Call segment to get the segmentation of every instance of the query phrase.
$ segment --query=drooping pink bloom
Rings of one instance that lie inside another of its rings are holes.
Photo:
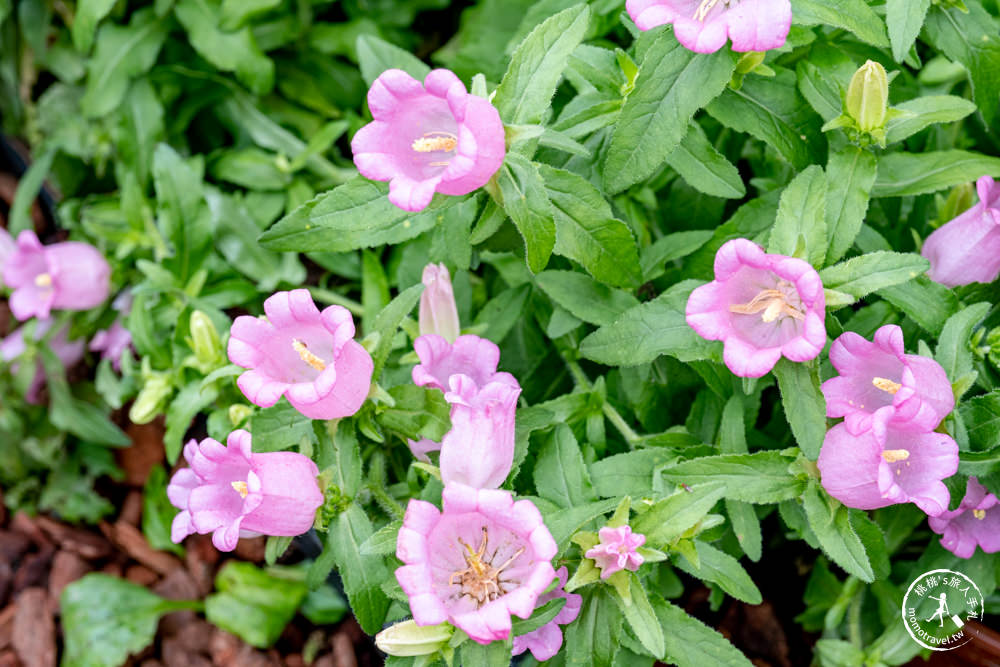
[[[563,642],[562,632],[559,626],[571,623],[578,617],[582,606],[582,595],[567,593],[564,589],[568,579],[568,568],[564,566],[555,572],[559,580],[559,584],[554,590],[539,597],[535,607],[537,608],[554,599],[563,598],[567,601],[557,615],[549,622],[543,626],[526,634],[514,637],[512,655],[519,655],[529,649],[537,661],[545,661],[555,656],[561,647]]]
[[[425,289],[421,296],[419,310],[419,329],[421,335],[434,334],[443,337],[448,343],[453,343],[459,335],[460,329],[458,313],[449,272],[444,264],[429,264],[423,269],[422,279]]]
[[[929,518],[929,525],[934,532],[942,535],[941,545],[961,558],[971,558],[977,545],[987,553],[995,553],[1000,551],[1000,510],[998,498],[979,483],[977,477],[970,477],[967,482],[967,489],[958,509],[944,512],[937,516]]]
[[[766,253],[761,247],[746,239],[734,239],[724,244],[717,252],[714,264],[715,280],[693,290],[686,305],[686,321],[703,339],[724,341],[724,362],[735,375],[743,377],[760,377],[769,372],[782,355],[796,363],[816,358],[825,344],[825,298],[820,277],[813,267],[801,259]]]
[[[694,52],[709,53],[717,51],[726,44],[727,38],[732,40],[732,49],[737,52],[762,51],[779,48],[785,44],[792,20],[792,9],[789,0],[627,0],[626,9],[639,29],[644,31],[665,24],[673,24],[675,34],[682,45]]]
[[[325,500],[317,482],[318,468],[310,458],[294,452],[252,453],[251,433],[239,429],[228,436],[226,446],[208,437],[199,444],[192,440],[184,447],[184,455],[190,466],[177,471],[168,485],[167,492],[171,503],[181,511],[173,520],[171,538],[176,544],[192,533],[213,534],[213,544],[221,551],[233,551],[239,538],[259,535],[296,536],[309,530],[313,523],[316,511]]]
[[[89,244],[78,242],[65,242],[43,246],[33,231],[25,230],[18,235],[15,247],[3,264],[3,282],[14,290],[8,303],[16,319],[25,320],[33,317],[48,318],[52,309],[85,310],[95,307],[107,299],[110,289],[111,268],[99,251]]]
[[[66,368],[74,366],[83,358],[86,343],[82,340],[69,341],[68,337],[69,325],[65,325],[48,340],[48,347]],[[25,330],[29,325],[24,325],[15,330],[0,342],[0,360],[10,364],[10,373],[16,375],[21,365],[15,361],[26,351]],[[45,383],[45,371],[40,358],[36,363],[36,371],[24,399],[29,403],[38,405],[41,401],[40,392]],[[36,320],[31,336],[33,341],[40,341],[46,336],[53,326],[52,320]]]
[[[517,400],[521,390],[504,382],[491,382],[477,392],[447,393],[446,397],[451,404],[450,414],[452,427],[442,440],[440,460],[441,479],[445,484],[458,483],[475,488],[498,488],[506,479],[512,467],[515,445],[515,417]],[[466,375],[453,379],[453,383],[459,391]]]
[[[132,343],[131,333],[122,324],[123,320],[127,317],[131,310],[133,298],[131,292],[125,290],[112,303],[112,307],[119,312],[119,316],[108,329],[97,332],[92,339],[89,346],[89,350],[100,352],[102,359],[110,360],[115,371],[120,371],[122,358],[128,353]]]
[[[945,370],[934,360],[923,356],[905,353],[902,329],[895,325],[886,325],[877,330],[871,342],[853,332],[845,332],[831,346],[829,359],[840,375],[823,382],[822,389],[826,401],[828,417],[845,417],[850,432],[860,433],[870,428],[875,414],[889,413],[889,424],[896,429],[921,433],[935,429],[954,408],[954,395]]]
[[[354,161],[360,173],[369,179],[390,182],[389,201],[406,211],[420,211],[430,203],[435,192],[450,195],[465,195],[485,185],[501,166],[505,155],[505,137],[503,124],[497,111],[487,100],[468,93],[461,81],[450,70],[436,69],[429,73],[422,84],[404,71],[392,68],[382,73],[373,84],[368,94],[368,103],[374,120],[356,133],[352,141]]]
[[[527,500],[514,501],[510,492],[498,490],[478,490],[459,484],[449,484],[443,490],[443,512],[426,501],[410,500],[397,540],[397,557],[405,564],[394,572],[408,599],[417,626],[433,625],[448,621],[464,631],[475,641],[482,644],[508,638],[511,630],[511,613],[525,619],[531,616],[539,597],[556,576],[550,560],[557,554],[557,546],[535,505]]]
[[[263,303],[267,319],[239,316],[232,325],[228,348],[229,361],[250,370],[239,377],[238,386],[250,401],[261,407],[272,407],[283,394],[300,413],[313,419],[333,419],[352,415],[358,411],[369,394],[374,362],[367,351],[354,340],[355,328],[350,312],[340,306],[330,306],[320,312],[306,289],[274,293]]]
[[[644,561],[643,556],[636,550],[644,544],[646,539],[645,535],[632,532],[629,525],[615,527],[605,526],[599,532],[600,543],[591,548],[585,553],[586,557],[594,560],[601,571],[601,578],[606,579],[616,572],[623,570],[636,571]]]
[[[461,335],[452,344],[439,335],[427,334],[419,337],[414,341],[414,348],[421,362],[411,370],[413,382],[417,385],[439,389],[444,392],[456,392],[468,399],[481,388],[492,382],[499,382],[514,387],[519,387],[517,380],[507,372],[497,372],[500,350],[492,341],[473,335]]]
[[[882,414],[875,418],[870,429],[860,434],[853,435],[845,423],[838,424],[827,432],[817,464],[821,473],[821,482],[828,493],[849,507],[860,509],[874,509],[900,503],[912,502],[931,517],[947,511],[950,495],[942,480],[956,473],[958,468],[958,445],[948,435],[936,432],[914,433],[899,430],[887,424],[888,415]]]
[[[977,182],[978,203],[935,231],[925,240],[921,253],[931,264],[928,276],[933,280],[950,287],[969,284],[976,282],[991,283],[1000,276],[1000,185],[989,176],[984,174]]]

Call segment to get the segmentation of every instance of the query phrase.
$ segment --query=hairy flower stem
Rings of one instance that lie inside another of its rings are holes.
[[[628,424],[615,407],[605,400],[602,407],[605,416],[619,432],[631,449],[642,439]],[[587,391],[592,391],[593,386],[577,362],[564,358],[565,362],[577,385]]]

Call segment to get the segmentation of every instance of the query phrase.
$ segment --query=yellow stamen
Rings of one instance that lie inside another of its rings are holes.
[[[903,449],[898,449],[894,450],[884,450],[881,455],[884,460],[889,463],[893,463],[907,460],[910,455],[910,451]]]
[[[765,289],[758,293],[752,300],[745,304],[733,304],[729,306],[730,312],[741,314],[753,314],[762,313],[761,318],[764,322],[770,323],[783,317],[791,317],[798,320],[804,320],[805,316],[801,309],[790,304],[785,293],[777,289]],[[781,280],[780,285],[792,286]]]
[[[456,571],[451,574],[448,581],[449,585],[461,585],[461,595],[467,595],[477,602],[480,606],[501,596],[505,593],[502,587],[506,582],[500,580],[501,573],[508,567],[525,551],[524,547],[520,548],[506,561],[498,567],[494,567],[491,563],[484,561],[488,542],[488,532],[485,526],[482,530],[482,539],[478,549],[474,549],[459,537],[458,542],[464,547],[466,552],[463,556],[467,566],[464,570]]]
[[[901,384],[885,378],[879,377],[874,377],[871,382],[875,387],[892,395],[894,395],[902,388]]]
[[[299,355],[302,360],[309,365],[317,370],[322,371],[326,369],[326,363],[319,357],[310,351],[308,349],[305,343],[297,339],[293,339],[292,346]]]
[[[249,494],[247,483],[244,481],[235,481],[231,483],[232,488],[238,492],[242,498],[246,498]]]
[[[51,287],[53,282],[50,274],[46,273],[43,273],[36,276],[34,281],[36,286],[44,288]]]
[[[974,509],[973,512],[974,517],[978,520],[985,520],[986,511],[982,509]]]
[[[718,4],[720,0],[703,0],[696,10],[693,16],[694,19],[702,22],[706,19],[709,12]],[[728,2],[726,2],[727,6]]]
[[[454,134],[446,132],[432,132],[425,134],[413,142],[412,147],[414,151],[423,153],[426,152],[443,151],[448,152],[454,151],[457,146],[457,138]]]

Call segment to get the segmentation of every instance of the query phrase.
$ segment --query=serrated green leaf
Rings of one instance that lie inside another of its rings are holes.
[[[848,294],[859,299],[877,290],[901,284],[916,278],[925,272],[929,267],[929,262],[917,254],[878,251],[855,257],[822,270],[820,274],[824,287]]]
[[[534,471],[534,482],[539,495],[563,507],[573,507],[592,501],[595,497],[588,471],[578,444],[569,427],[559,423],[548,443],[539,452]]]
[[[608,287],[581,273],[570,271],[550,271],[537,274],[536,281],[540,288],[556,303],[584,322],[600,325],[610,324],[628,309],[639,305],[639,301],[627,292]]]
[[[528,267],[534,274],[542,271],[548,262],[556,242],[556,226],[554,220],[554,211],[547,194],[545,185],[537,165],[519,154],[511,153],[507,157],[497,177],[497,183],[502,199],[501,204],[519,231],[525,244],[525,253]]]
[[[931,4],[931,0],[887,0],[886,7],[886,21],[894,59],[901,64],[913,46],[926,18],[927,12]]]
[[[826,432],[826,402],[821,392],[817,368],[806,364],[793,362],[781,358],[774,368],[781,394],[784,411],[798,445],[810,460],[817,460]]]
[[[959,310],[959,302],[953,291],[942,285],[932,281],[923,274],[912,280],[892,287],[880,289],[877,293],[902,311],[924,329],[935,335],[939,335],[945,322],[952,315]]]
[[[823,551],[847,572],[866,582],[871,582],[875,579],[872,567],[862,542],[852,527],[848,508],[831,498],[821,489],[815,480],[811,480],[803,495],[803,505],[809,525],[818,540]]]
[[[973,102],[953,95],[932,95],[906,101],[892,108],[905,113],[890,120],[887,127],[887,143],[894,143],[905,139],[933,124],[954,122],[962,119],[976,111],[977,107]]]
[[[712,196],[739,199],[746,195],[746,190],[738,169],[710,143],[701,126],[696,122],[692,122],[680,143],[666,158],[667,164],[681,175],[686,182],[698,191]]]
[[[657,502],[635,519],[633,527],[635,531],[646,535],[650,545],[668,544],[696,525],[726,493],[726,485],[721,482],[707,482],[679,490]]]
[[[828,25],[848,30],[864,41],[877,47],[889,47],[890,43],[887,37],[885,25],[882,20],[864,0],[792,0],[793,23],[800,25]]]
[[[944,369],[950,381],[955,381],[973,369],[973,354],[970,341],[973,330],[990,312],[992,304],[985,302],[970,305],[953,315],[944,323],[935,352],[935,359]]]
[[[794,178],[781,195],[777,217],[771,233],[768,248],[769,252],[791,256],[796,254],[797,249],[804,247],[806,254],[802,258],[815,266],[821,265],[826,254],[827,232],[825,213],[826,207],[827,180],[821,167],[812,165]]]
[[[356,41],[356,51],[361,74],[366,84],[370,87],[378,76],[389,69],[399,69],[406,72],[416,79],[421,82],[431,70],[425,63],[409,52],[370,34],[360,34]]]
[[[731,596],[748,604],[754,605],[762,603],[762,594],[737,559],[707,543],[698,540],[694,540],[698,556],[698,565],[695,566],[685,559],[677,560],[677,567],[693,576],[718,585]]]
[[[708,665],[724,665],[728,667],[751,667],[752,663],[721,634],[689,615],[682,609],[656,596],[651,596],[651,602],[661,626],[671,630],[665,634],[666,650],[666,661],[682,667],[704,667]]]
[[[590,468],[592,484],[596,493],[602,497],[613,497],[624,494],[640,497],[651,493],[654,487],[653,479],[656,469],[676,457],[675,453],[666,448],[649,448],[606,457],[591,464]]]
[[[829,265],[839,260],[850,249],[862,227],[869,203],[869,196],[875,181],[877,163],[874,154],[856,147],[850,146],[830,155],[826,171],[828,184],[826,202],[826,220],[829,243],[824,264]]]
[[[616,601],[623,615],[642,644],[653,656],[660,658],[664,657],[665,647],[664,631],[659,622],[643,587],[635,573],[628,573],[629,591],[630,600],[625,600],[620,597],[616,596]]]
[[[611,667],[615,655],[620,649],[619,637],[621,633],[623,618],[618,606],[613,600],[607,587],[597,586],[583,591],[583,601],[580,613],[575,621],[565,627],[566,664],[583,667]]]
[[[872,197],[898,197],[931,193],[976,180],[984,174],[1000,179],[1000,158],[960,150],[927,151],[919,154],[903,153],[893,153],[881,156],[879,160],[876,182],[872,190]]]
[[[360,556],[383,556],[395,553],[397,541],[398,533],[403,523],[400,519],[389,523],[374,533],[362,543],[359,549]]]
[[[669,466],[662,473],[665,480],[677,483],[685,483],[691,486],[716,481],[726,483],[725,497],[757,504],[774,503],[796,497],[802,492],[803,482],[789,472],[790,459],[775,451],[765,451],[752,454],[711,456],[692,459]]]

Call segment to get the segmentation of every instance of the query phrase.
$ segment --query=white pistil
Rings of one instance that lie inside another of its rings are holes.
[[[231,483],[232,488],[238,492],[242,498],[246,498],[249,494],[247,483],[244,481],[235,481]]]
[[[35,286],[43,288],[47,288],[52,286],[53,282],[51,275],[47,273],[41,273],[35,277]]]
[[[412,150],[422,153],[440,151],[449,152],[454,151],[457,146],[457,136],[448,132],[430,132],[415,140],[412,145]]]
[[[743,304],[733,304],[729,306],[730,312],[741,314],[753,314],[762,313],[761,317],[762,321],[769,323],[784,317],[790,317],[801,321],[805,319],[805,315],[800,306],[796,307],[789,303],[786,293],[779,289],[767,289],[760,291],[750,302]],[[780,281],[777,286],[787,288],[794,287],[785,281]]]
[[[710,12],[721,0],[703,0],[697,8],[693,16],[695,20],[704,22]],[[722,0],[727,7],[729,4],[729,0]]]
[[[984,520],[986,515],[986,511],[982,509],[974,509],[973,512],[974,517],[978,520]]]
[[[903,449],[897,449],[893,450],[884,450],[881,455],[884,460],[889,463],[893,463],[907,460],[910,456],[910,451]]]
[[[879,377],[874,377],[871,382],[875,387],[892,395],[894,395],[902,388],[901,384],[885,378]]]
[[[297,352],[302,360],[303,361],[315,369],[321,371],[325,370],[326,364],[322,359],[310,351],[308,349],[305,343],[297,339],[292,339],[292,348]]]

